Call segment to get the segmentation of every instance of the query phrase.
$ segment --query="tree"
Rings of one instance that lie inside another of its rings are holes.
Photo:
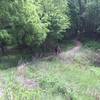
[[[99,21],[100,17],[100,12],[99,14],[100,10],[100,1],[96,0],[69,0],[68,2],[70,10],[70,13],[69,14],[71,18],[73,34],[75,32],[76,35],[82,35],[82,37],[85,35],[89,37],[91,36],[95,37],[93,36],[96,35],[100,32],[98,31],[99,29],[99,25],[100,25]]]
[[[47,34],[46,42],[51,43],[49,42],[56,42],[60,39],[62,39],[64,35],[63,33],[67,31],[65,30],[70,28],[70,18],[68,16],[68,12],[69,10],[68,5],[66,1],[67,0],[41,0],[41,4],[43,9],[43,16],[42,14],[43,19],[42,17],[43,21],[46,16],[46,22],[48,23],[48,27],[49,31]],[[51,45],[56,44],[54,43]]]
[[[0,8],[1,6],[0,13],[1,11],[0,20],[0,28],[5,30],[13,37],[12,39],[12,43],[19,45],[25,45],[32,46],[36,45],[38,46],[45,42],[46,41],[50,40],[53,41],[60,39],[63,37],[63,32],[65,32],[65,30],[69,28],[70,24],[69,18],[66,13],[68,10],[68,6],[67,5],[66,0],[56,0],[58,1],[50,0],[12,0],[2,0],[4,1],[0,1]],[[66,10],[67,8],[67,11]]]
[[[36,6],[35,5],[32,1],[33,0],[27,1],[29,0],[23,1],[18,0],[15,2],[11,3],[12,7],[11,5],[11,12],[10,10],[11,18],[12,23],[13,21],[14,27],[13,25],[14,29],[13,34],[15,35],[17,42],[18,43],[24,45],[24,44],[27,45],[25,44],[30,45],[36,44],[38,45],[42,43],[42,41],[44,41],[46,37],[46,33],[48,32],[47,25],[46,27],[45,23],[42,23],[38,14],[38,7]]]

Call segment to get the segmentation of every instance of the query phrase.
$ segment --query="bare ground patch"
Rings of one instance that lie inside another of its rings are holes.
[[[79,52],[82,46],[82,43],[79,41],[75,41],[76,46],[70,50],[66,52],[62,52],[56,57],[58,58],[62,61],[66,63],[72,63],[76,54]]]
[[[26,88],[30,89],[34,89],[39,88],[39,83],[33,79],[31,79],[27,78],[26,74],[27,75],[26,73],[27,69],[27,64],[20,64],[22,65],[18,66],[17,71],[17,76],[16,81],[20,84],[24,86]]]

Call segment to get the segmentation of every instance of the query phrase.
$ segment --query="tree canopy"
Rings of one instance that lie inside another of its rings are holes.
[[[72,28],[72,30],[71,31],[76,34],[80,34],[89,36],[93,36],[99,34],[100,24],[99,20],[100,18],[100,12],[99,14],[100,10],[100,1],[98,0],[67,0],[69,1],[68,3],[70,10],[69,14],[71,18]]]
[[[62,40],[66,35],[65,34],[71,35],[69,34],[73,33],[72,34],[80,37],[81,36],[93,36],[96,35],[97,37],[100,32],[100,20],[99,22],[100,16],[100,1],[98,0],[1,0],[0,3],[0,41],[2,42],[6,42],[7,44],[20,45],[27,45],[32,47],[36,46],[40,46],[45,43],[49,43],[52,42],[56,43],[58,40]]]
[[[2,30],[4,30],[6,31],[4,35],[4,38],[6,34],[8,38],[8,35],[12,36],[12,43],[16,43],[18,45],[31,45],[29,46],[35,45],[39,45],[43,43],[47,38],[54,38],[54,41],[58,39],[63,37],[63,32],[67,29],[69,28],[70,24],[69,18],[67,14],[66,13],[68,9],[67,2],[64,0],[55,1],[53,0],[4,0],[0,1],[0,29],[1,33],[2,33]],[[3,33],[0,36],[2,38]]]

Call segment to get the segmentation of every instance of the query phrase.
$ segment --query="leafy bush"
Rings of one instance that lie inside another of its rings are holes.
[[[97,50],[100,49],[100,46],[99,42],[93,41],[89,41],[84,43],[84,47],[89,48],[93,50]]]
[[[6,43],[10,42],[11,37],[9,33],[8,34],[7,30],[0,30],[0,41]]]
[[[3,0],[5,1],[0,1],[0,20],[2,23],[1,22],[0,28],[6,29],[9,30],[10,34],[12,37],[12,43],[15,43],[19,45],[25,45],[34,46],[34,45],[38,46],[40,45],[49,38],[51,41],[52,37],[54,37],[53,41],[54,41],[60,38],[61,39],[62,39],[64,31],[69,28],[70,24],[69,18],[66,13],[66,12],[68,9],[67,5],[67,1],[63,2],[59,0],[58,2],[54,2],[53,0],[28,0],[22,1],[24,0],[9,1]],[[60,8],[59,7],[59,3],[61,3]],[[1,20],[2,18],[2,21]],[[1,35],[2,37],[2,34]]]

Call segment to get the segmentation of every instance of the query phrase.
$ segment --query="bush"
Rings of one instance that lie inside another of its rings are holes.
[[[11,38],[10,34],[6,31],[8,30],[0,30],[0,41],[8,44],[10,42]]]

